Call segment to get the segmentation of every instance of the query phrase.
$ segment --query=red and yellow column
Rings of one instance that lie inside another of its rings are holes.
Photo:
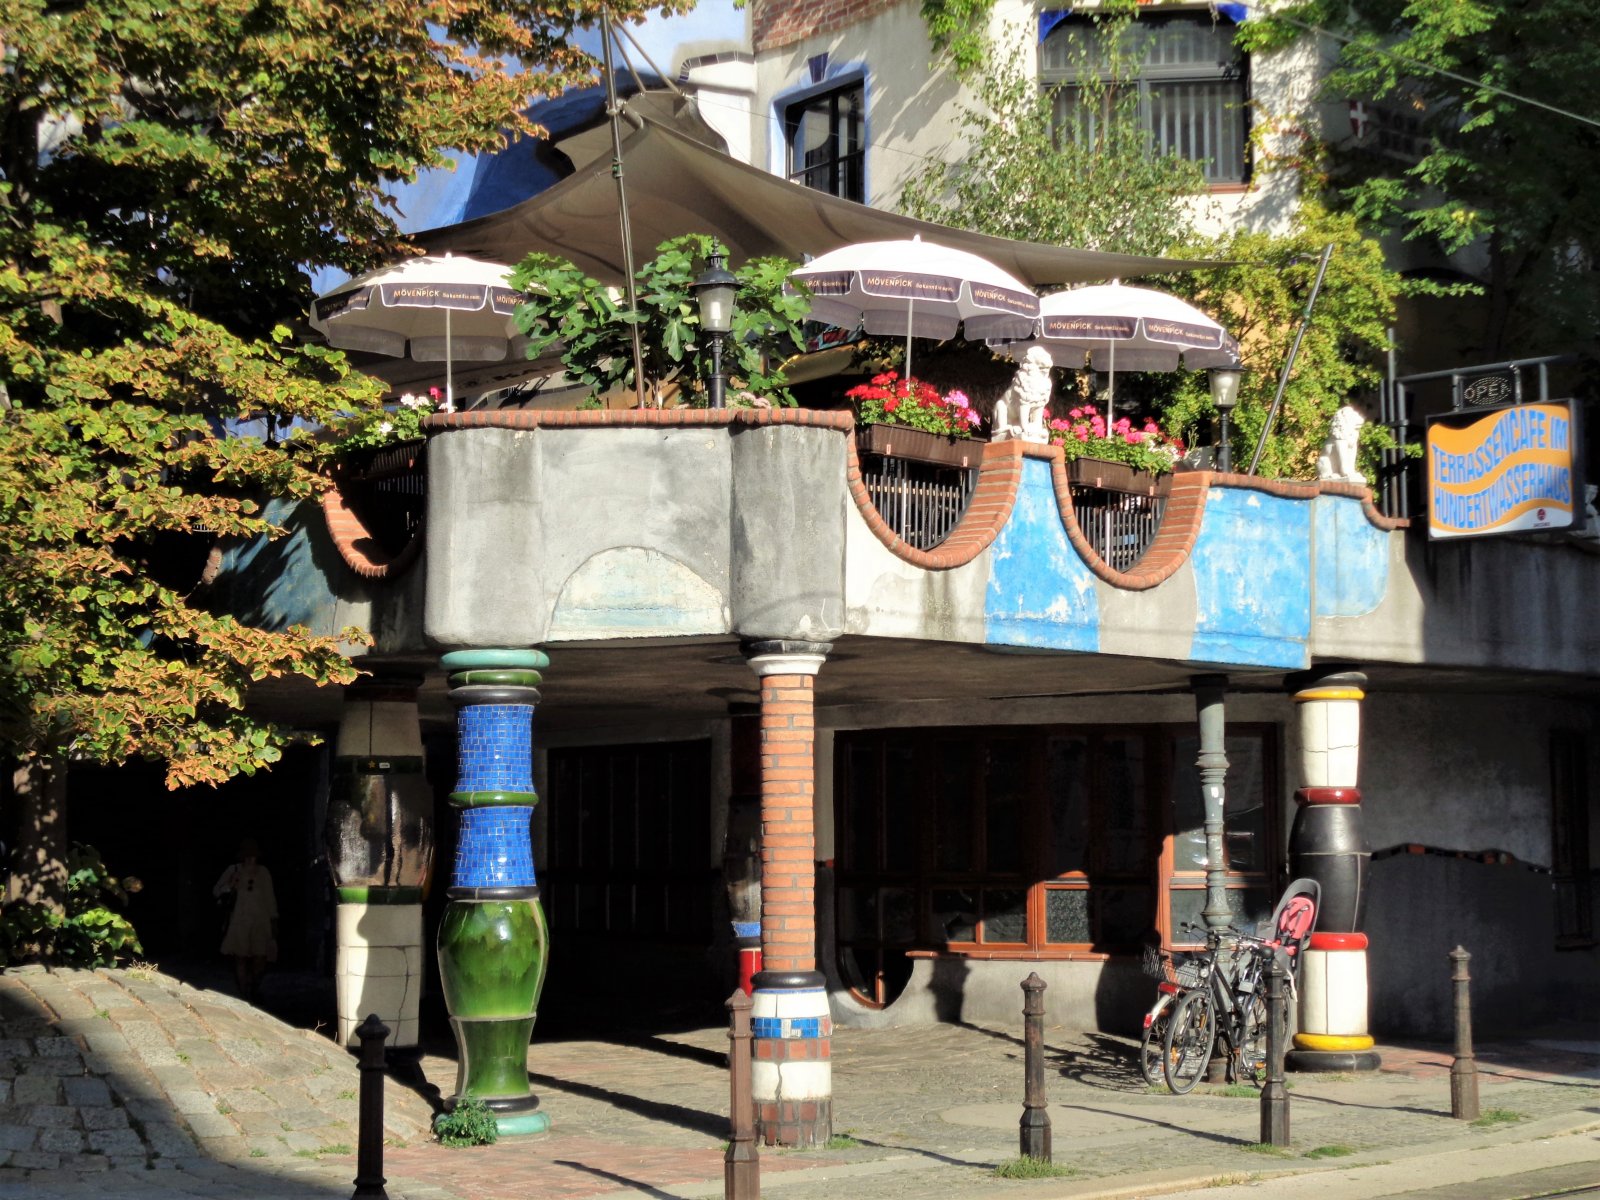
[[[1362,827],[1361,794],[1358,787],[1362,705],[1366,675],[1347,667],[1323,667],[1289,678],[1299,718],[1301,786],[1296,791],[1297,810],[1289,841],[1291,875],[1315,879],[1322,889],[1318,919],[1300,974],[1300,1024],[1286,1062],[1292,1069],[1310,1071],[1375,1070],[1381,1063],[1368,1030],[1367,939],[1361,929],[1370,854]]]

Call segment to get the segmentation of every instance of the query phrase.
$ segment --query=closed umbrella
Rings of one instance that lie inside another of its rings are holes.
[[[1220,324],[1199,309],[1165,292],[1113,283],[1055,292],[1040,299],[1040,318],[1031,336],[994,347],[999,351],[1016,357],[1034,344],[1046,348],[1057,365],[1081,369],[1086,353],[1092,368],[1109,375],[1108,420],[1114,400],[1115,370],[1172,371],[1183,365],[1193,370],[1238,365],[1239,344]]]
[[[811,319],[849,329],[860,323],[868,334],[907,336],[906,377],[911,375],[911,337],[949,339],[962,329],[968,339],[1027,337],[1034,330],[1040,301],[1027,285],[979,255],[916,239],[853,243],[817,257],[789,276],[807,286],[812,294]]]
[[[500,263],[447,254],[414,258],[352,279],[317,298],[312,304],[311,323],[335,347],[427,361],[443,361],[446,367],[446,411],[453,411],[453,366],[456,361],[500,362],[521,339],[512,316],[523,295],[509,285],[510,268]]]

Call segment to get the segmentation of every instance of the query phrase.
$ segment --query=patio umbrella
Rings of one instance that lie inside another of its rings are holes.
[[[1215,320],[1186,302],[1161,291],[1112,283],[1057,292],[1041,297],[1039,322],[1031,337],[995,346],[996,350],[1016,357],[1034,344],[1048,349],[1057,365],[1081,369],[1086,353],[1093,369],[1109,373],[1108,421],[1114,401],[1115,370],[1172,371],[1181,364],[1193,370],[1238,364],[1239,344]]]
[[[506,358],[518,334],[512,314],[523,296],[509,285],[510,267],[469,257],[447,255],[417,257],[352,279],[314,300],[310,322],[335,347],[427,361],[443,361],[446,366],[446,411],[453,411],[453,366],[455,361],[498,362]]]
[[[817,257],[790,275],[812,290],[811,319],[847,329],[860,323],[868,334],[907,336],[906,377],[911,375],[911,337],[949,339],[963,328],[968,339],[1026,337],[1034,330],[1040,302],[1028,286],[981,256],[914,238],[907,240],[863,242],[844,246]]]

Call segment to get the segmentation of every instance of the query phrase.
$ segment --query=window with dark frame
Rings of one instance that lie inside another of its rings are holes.
[[[1249,163],[1248,57],[1233,47],[1233,26],[1202,12],[1140,17],[1129,30],[1124,54],[1137,64],[1137,77],[1115,86],[1114,58],[1107,33],[1091,18],[1065,18],[1045,38],[1040,49],[1040,81],[1051,91],[1056,128],[1091,141],[1098,136],[1121,87],[1137,88],[1139,120],[1155,151],[1175,154],[1199,165],[1209,185],[1241,184],[1247,180]],[[1092,103],[1082,90],[1088,76],[1107,85]]]
[[[1590,856],[1589,802],[1586,739],[1578,732],[1558,730],[1551,734],[1552,883],[1555,896],[1557,950],[1586,948],[1595,944],[1594,905],[1594,874]]]
[[[865,203],[864,169],[865,141],[864,86],[861,80],[796,102],[783,110],[787,153],[787,176],[792,182],[853,201]]]
[[[1134,952],[1152,928],[1168,943],[1183,941],[1178,922],[1198,918],[1204,902],[1204,842],[1192,726],[1093,726],[1087,727],[842,731],[836,738],[836,929],[840,970],[863,1001],[881,1006],[896,997],[910,974],[909,950],[979,957],[1061,957]],[[1228,837],[1230,906],[1248,920],[1266,915],[1277,856],[1271,798],[1275,793],[1276,732],[1271,726],[1234,726],[1229,733]]]

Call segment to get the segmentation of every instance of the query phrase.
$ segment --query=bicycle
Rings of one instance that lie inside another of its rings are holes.
[[[1143,967],[1145,973],[1157,980],[1157,1000],[1144,1016],[1139,1053],[1139,1069],[1147,1084],[1153,1088],[1165,1084],[1164,1068],[1164,1044],[1171,1016],[1181,995],[1201,982],[1199,969],[1188,954],[1168,952],[1152,945],[1144,948]]]
[[[1206,949],[1192,960],[1201,979],[1196,986],[1182,993],[1169,1015],[1162,1045],[1162,1071],[1168,1087],[1179,1096],[1192,1090],[1205,1072],[1219,1042],[1225,1044],[1230,1082],[1246,1078],[1258,1087],[1264,1082],[1268,1013],[1262,985],[1267,965],[1279,949],[1279,943],[1230,928],[1206,932]]]

